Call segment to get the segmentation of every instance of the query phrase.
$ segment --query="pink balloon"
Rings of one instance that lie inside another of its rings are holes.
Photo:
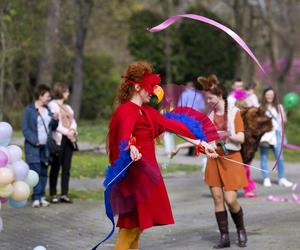
[[[9,152],[7,147],[1,146],[0,147],[0,151],[4,152],[8,158],[8,164],[10,161],[9,156]]]
[[[8,161],[8,157],[5,152],[4,152],[0,150],[0,167],[5,167],[7,165]]]
[[[7,202],[8,200],[8,198],[0,198],[0,202],[3,204]]]
[[[22,160],[21,160],[13,163],[12,164],[9,168],[13,170],[15,176],[15,180],[18,181],[20,181],[24,180],[27,176],[29,171],[29,167],[28,167],[27,163]]]

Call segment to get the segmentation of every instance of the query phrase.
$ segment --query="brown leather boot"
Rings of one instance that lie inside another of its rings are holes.
[[[246,247],[247,245],[247,234],[244,225],[243,215],[243,211],[241,207],[239,211],[239,212],[236,213],[230,212],[233,220],[236,226],[237,232],[238,242],[238,246],[241,247]]]
[[[220,233],[220,239],[218,244],[213,247],[216,249],[226,248],[230,247],[230,242],[228,230],[228,219],[227,212],[226,210],[221,212],[216,212],[215,214],[219,229]]]
[[[238,242],[238,246],[241,247],[245,247],[247,246],[246,242],[247,244],[247,237],[246,230],[244,229],[239,229],[241,230],[237,230]]]

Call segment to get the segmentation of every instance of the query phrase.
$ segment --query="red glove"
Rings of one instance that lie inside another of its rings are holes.
[[[199,157],[200,153],[206,154],[205,153],[205,149],[201,143],[199,143],[196,147],[195,153],[197,157],[198,155]]]
[[[131,148],[130,147],[130,146],[134,146],[139,149],[140,149],[140,145],[139,147],[136,142],[136,138],[135,137],[131,137],[127,146],[124,150],[125,151]]]

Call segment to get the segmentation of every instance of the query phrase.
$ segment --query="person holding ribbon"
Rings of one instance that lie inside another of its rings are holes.
[[[214,248],[221,248],[230,247],[230,242],[228,230],[228,218],[225,204],[227,205],[237,229],[238,243],[239,247],[245,247],[247,242],[247,236],[244,224],[243,211],[237,199],[237,191],[247,186],[247,178],[244,170],[242,158],[240,153],[241,145],[244,141],[244,130],[243,121],[239,109],[233,106],[229,108],[227,101],[227,94],[224,86],[220,83],[215,75],[210,75],[208,78],[198,77],[197,80],[203,87],[208,105],[213,109],[209,116],[216,126],[218,131],[228,131],[230,135],[223,140],[216,143],[216,151],[220,157],[213,159],[208,159],[205,174],[205,180],[210,189],[213,198],[216,218],[220,232],[220,241]]]
[[[152,72],[152,67],[149,63],[140,61],[129,64],[120,86],[116,101],[117,107],[110,121],[107,145],[111,166],[108,167],[104,184],[106,188],[105,193],[105,199],[106,213],[112,222],[113,228],[111,232],[103,241],[96,245],[93,249],[95,249],[103,242],[111,236],[114,230],[114,221],[113,216],[118,215],[117,227],[120,228],[115,247],[115,250],[137,249],[140,235],[145,229],[155,226],[173,224],[174,221],[168,196],[159,166],[156,160],[154,139],[165,131],[173,132],[184,137],[192,143],[197,145],[210,157],[217,157],[215,150],[207,143],[194,135],[188,124],[171,118],[167,118],[151,107],[145,104],[150,102],[151,95],[155,94],[160,97],[158,90],[162,91],[162,88],[158,87],[160,80],[160,76]]]
[[[239,109],[234,105],[228,107],[227,94],[223,85],[219,83],[218,79],[215,75],[211,75],[207,79],[203,77],[198,77],[197,81],[202,85],[208,105],[211,108],[209,117],[214,123],[222,138],[214,146],[219,157],[215,159],[212,158],[208,159],[205,171],[205,181],[209,187],[214,201],[216,219],[220,232],[220,240],[218,244],[213,247],[217,249],[230,247],[230,243],[228,227],[228,218],[225,204],[228,206],[233,220],[236,226],[238,239],[238,245],[245,248],[247,241],[247,236],[244,224],[243,211],[237,200],[237,190],[247,187],[248,183],[243,164],[241,153],[241,145],[244,141],[244,130],[243,121]],[[191,143],[183,143],[176,146],[176,149],[172,152],[173,156],[181,149],[187,147]]]

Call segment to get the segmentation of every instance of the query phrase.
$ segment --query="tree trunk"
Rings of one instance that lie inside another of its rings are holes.
[[[242,37],[243,40],[248,44],[252,44],[254,36],[253,35],[253,18],[251,6],[247,5],[247,0],[235,0],[233,6],[235,24],[234,28],[237,34]],[[254,67],[252,59],[247,55],[243,49],[239,49],[239,51],[236,65],[235,76],[240,78],[247,84],[253,80],[253,75]]]
[[[289,16],[287,6],[289,6],[293,3],[296,4],[292,1],[289,5],[284,2],[276,2],[269,0],[258,0],[262,21],[267,25],[268,31],[268,53],[271,63],[272,73],[272,84],[278,92],[278,96],[281,98],[283,94],[287,91],[286,84],[286,79],[289,73],[292,66],[293,61],[295,52],[295,42],[296,40],[294,36],[297,25],[293,20],[292,16]],[[280,24],[286,28],[282,30],[276,23],[272,13],[278,9],[282,10],[281,11],[280,19],[285,21]],[[281,56],[285,61],[284,67],[282,69],[278,69],[278,60]]]
[[[172,51],[171,49],[170,30],[168,29],[165,30],[164,45],[165,61],[166,79],[166,83],[172,83],[172,79],[171,62]],[[165,16],[167,19],[170,15],[172,8],[172,0],[166,0],[163,5],[163,9],[165,14]]]
[[[60,12],[60,6],[61,0],[50,0],[48,8],[47,26],[45,34],[45,45],[44,52],[41,59],[39,63],[39,67],[37,80],[37,84],[45,84],[51,87],[53,77],[54,59],[54,55],[55,47],[57,43],[58,33],[58,28]]]
[[[77,21],[77,28],[76,37],[75,52],[74,73],[73,82],[72,93],[73,91],[72,97],[71,104],[74,110],[75,118],[78,119],[80,115],[81,100],[83,84],[83,60],[84,44],[88,28],[88,23],[91,13],[93,5],[93,0],[77,0],[76,3],[79,9],[79,13]]]
[[[4,23],[1,19],[1,26],[0,24],[1,30],[1,34],[0,32],[1,40],[1,59],[0,64],[1,62],[0,69],[0,121],[4,120],[3,119],[4,111],[4,90],[5,64],[6,57],[5,52],[6,54],[6,48],[4,30]]]
[[[248,26],[246,27],[247,31],[246,33],[245,31],[245,38],[247,43],[249,44],[250,48],[255,46],[255,36],[252,35],[256,33],[255,29],[254,24],[255,17],[253,7],[249,6],[248,7],[247,14],[248,22],[247,20]],[[246,54],[245,66],[244,64],[245,69],[242,71],[242,75],[241,76],[246,85],[252,82],[255,74],[255,71],[256,65],[252,59],[247,55]],[[254,54],[256,54],[255,51]]]

